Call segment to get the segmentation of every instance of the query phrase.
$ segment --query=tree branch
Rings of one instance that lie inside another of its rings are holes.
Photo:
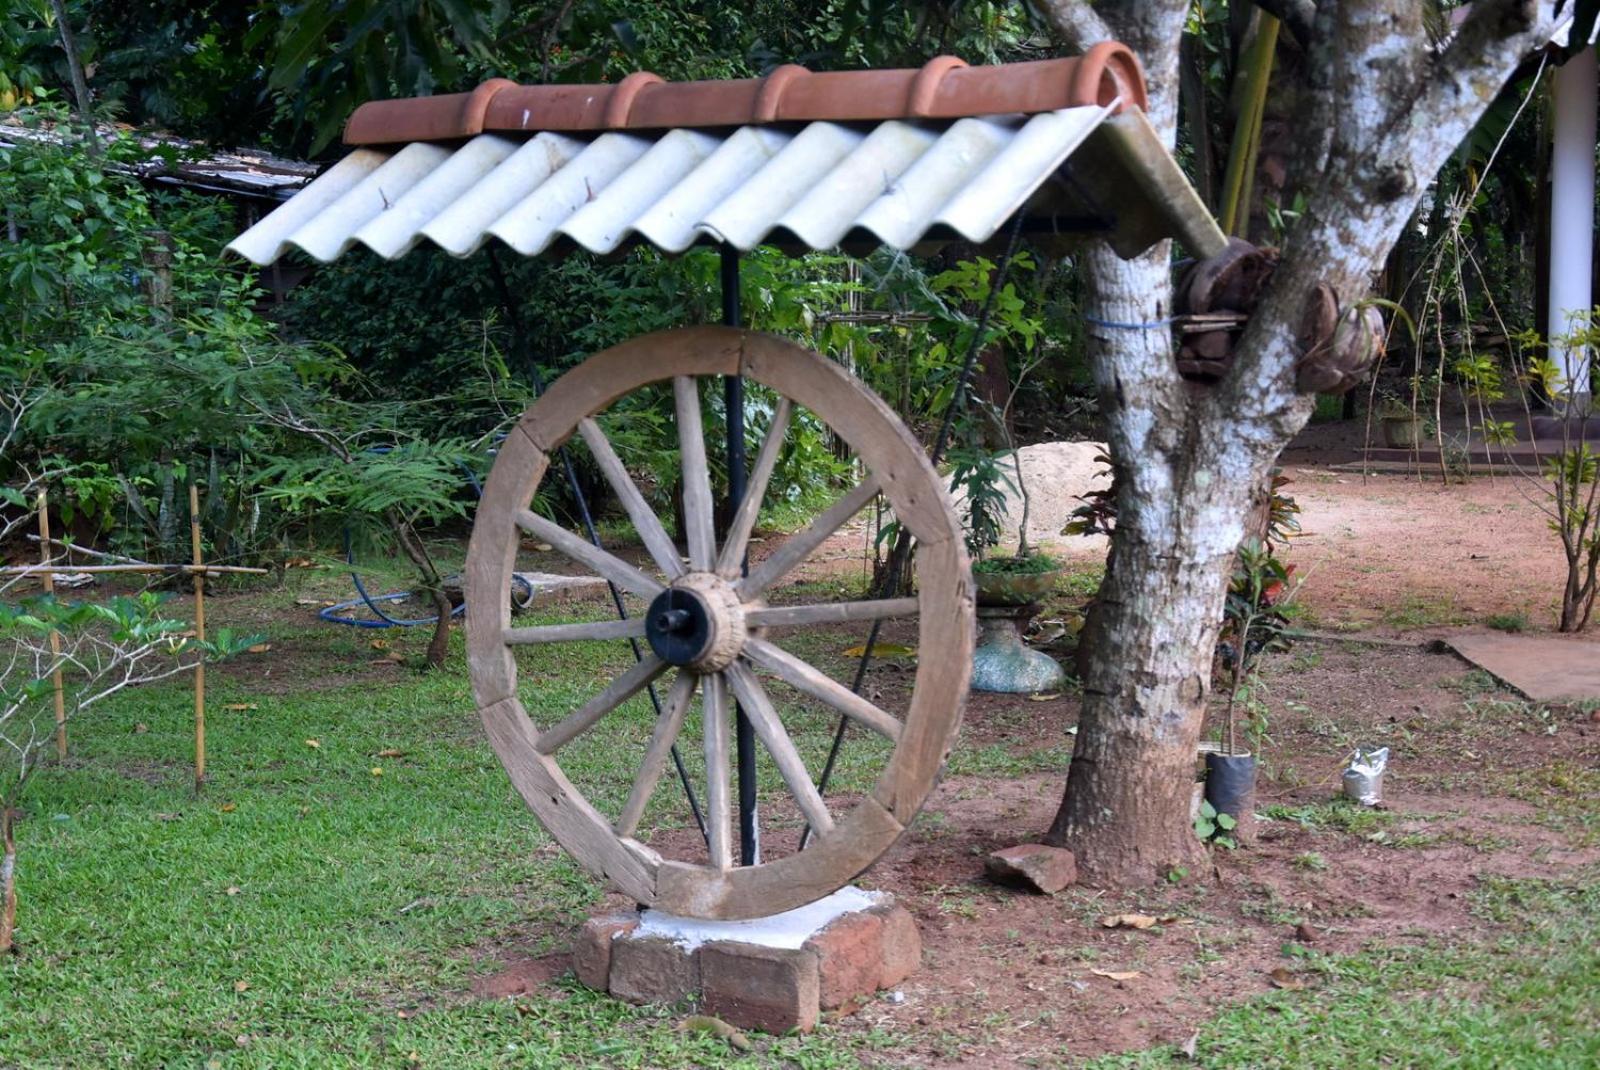
[[[1089,3],[1078,0],[1043,0],[1041,6],[1064,43],[1070,48],[1080,53],[1101,42],[1113,39],[1113,34],[1105,22]]]

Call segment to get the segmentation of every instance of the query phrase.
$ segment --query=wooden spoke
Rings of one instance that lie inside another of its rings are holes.
[[[632,836],[658,782],[673,745],[679,734],[697,683],[697,676],[687,671],[680,671],[670,690],[661,713],[656,721],[645,756],[617,823],[616,830],[620,836]]]
[[[698,571],[710,571],[715,565],[714,510],[701,416],[697,378],[690,376],[675,376],[673,381],[684,490],[684,513],[687,530],[686,534],[691,568]]]
[[[504,633],[504,641],[510,645],[539,644],[561,642],[603,640],[625,638],[637,638],[645,635],[645,621],[641,618],[626,619],[515,628],[507,628]]]
[[[836,603],[772,607],[764,606],[746,609],[744,614],[747,627],[761,627],[846,623],[916,615],[920,601],[914,597]]]
[[[711,866],[721,872],[732,868],[732,827],[730,801],[730,771],[729,750],[730,718],[726,683],[722,674],[711,674],[703,678],[703,729],[706,775],[706,826]]]
[[[733,579],[741,574],[749,538],[754,528],[765,493],[783,444],[792,411],[792,401],[783,396],[776,407],[770,428],[757,456],[755,467],[748,481],[745,494],[726,536],[717,565],[718,572],[726,578]]]
[[[736,586],[737,593],[746,600],[768,588],[804,561],[823,542],[874,498],[880,489],[875,478],[869,478],[842,498],[804,529],[788,538],[775,552],[755,566]]]
[[[596,421],[590,417],[579,422],[579,431],[616,494],[653,559],[670,581],[683,575],[685,570],[679,553],[654,512],[647,503]]]
[[[614,680],[611,684],[572,714],[543,733],[537,738],[536,749],[540,754],[550,755],[590,728],[605,715],[642,690],[666,670],[667,665],[652,654],[645,654],[639,661]]]
[[[530,510],[523,509],[516,512],[514,519],[519,527],[550,544],[566,556],[588,567],[601,576],[623,589],[647,599],[652,599],[663,590],[663,586],[638,569]]]
[[[744,654],[751,661],[769,670],[796,689],[817,699],[892,741],[899,740],[902,727],[897,719],[871,702],[775,645],[752,637],[746,643]]]
[[[793,742],[783,727],[766,693],[753,673],[742,663],[735,663],[724,672],[746,715],[773,759],[803,815],[818,835],[824,835],[833,828],[833,821]]]

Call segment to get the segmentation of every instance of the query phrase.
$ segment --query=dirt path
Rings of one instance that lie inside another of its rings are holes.
[[[1530,484],[1510,477],[1476,477],[1467,483],[1450,485],[1398,475],[1363,475],[1322,468],[1295,466],[1284,470],[1292,482],[1285,490],[1300,503],[1302,531],[1283,555],[1303,580],[1300,599],[1315,626],[1340,629],[1375,628],[1387,634],[1445,625],[1483,624],[1493,616],[1524,616],[1530,630],[1554,629],[1565,562],[1538,500],[1529,497]],[[1055,547],[1078,561],[1100,561],[1103,551],[1060,540]]]

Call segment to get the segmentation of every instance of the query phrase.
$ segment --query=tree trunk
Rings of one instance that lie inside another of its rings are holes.
[[[1351,311],[1434,176],[1524,56],[1548,42],[1555,21],[1551,0],[1482,0],[1437,47],[1423,27],[1421,6],[1396,0],[1277,6],[1308,16],[1307,87],[1295,111],[1294,174],[1307,190],[1307,206],[1287,237],[1283,260],[1237,345],[1231,372],[1213,387],[1193,387],[1177,377],[1166,320],[1170,307],[1166,244],[1126,263],[1098,244],[1078,259],[1087,279],[1090,359],[1099,388],[1118,488],[1118,531],[1091,636],[1096,652],[1086,676],[1083,712],[1063,803],[1048,838],[1075,851],[1085,879],[1102,884],[1137,884],[1200,855],[1188,821],[1194,763],[1229,566],[1242,534],[1251,491],[1310,412],[1312,397],[1300,391],[1297,335],[1313,289],[1324,281]],[[1144,61],[1150,92],[1149,118],[1170,144],[1175,123],[1178,45],[1189,5],[1178,0],[1043,0],[1041,7],[1065,39],[1080,50],[1115,35]]]
[[[51,0],[51,7],[57,23],[58,33],[66,59],[79,117],[85,127],[85,134],[90,154],[98,157],[101,147],[95,124],[91,98],[80,56],[70,22],[65,0]]]
[[[403,551],[416,568],[421,588],[428,596],[434,607],[437,618],[426,656],[427,663],[434,669],[442,668],[447,656],[452,613],[454,608],[436,568],[411,523],[391,512],[390,519],[395,528],[397,538]]]
[[[12,824],[12,810],[4,803],[0,801],[0,955],[13,951],[17,905],[16,882],[16,855]]]
[[[1046,841],[1075,851],[1084,880],[1105,886],[1146,883],[1171,866],[1193,866],[1204,852],[1188,821],[1197,753],[1224,593],[1249,500],[1271,458],[1247,455],[1242,443],[1218,441],[1206,431],[1204,397],[1176,377],[1170,330],[1165,324],[1169,271],[1165,246],[1133,261],[1122,261],[1104,247],[1083,256],[1090,314],[1101,323],[1149,324],[1145,329],[1091,327],[1090,354],[1106,410],[1120,414],[1107,428],[1118,493],[1117,529],[1088,642],[1096,652],[1084,681],[1083,711],[1063,801]]]

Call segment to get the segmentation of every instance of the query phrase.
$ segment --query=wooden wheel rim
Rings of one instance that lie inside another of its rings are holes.
[[[941,481],[918,442],[880,399],[842,368],[809,350],[774,336],[710,326],[650,333],[592,356],[555,382],[525,414],[498,452],[477,512],[466,564],[468,657],[473,694],[488,737],[519,793],[553,837],[585,867],[640,903],[687,916],[728,919],[770,915],[811,902],[839,888],[864,871],[901,835],[932,789],[956,735],[970,678],[974,625],[969,566],[958,522]],[[850,444],[900,520],[916,539],[918,643],[921,650],[912,696],[893,751],[872,792],[801,852],[757,866],[722,869],[662,859],[648,846],[620,834],[565,776],[552,755],[540,752],[540,734],[517,696],[515,662],[508,644],[509,589],[527,508],[555,450],[620,397],[641,387],[681,377],[741,374],[816,414]]]

